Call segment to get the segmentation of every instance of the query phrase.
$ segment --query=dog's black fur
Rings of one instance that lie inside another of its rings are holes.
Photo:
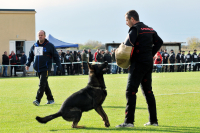
[[[80,120],[83,112],[88,111],[92,109],[95,109],[97,113],[101,116],[104,122],[105,126],[105,127],[109,127],[110,125],[108,118],[105,112],[102,107],[102,103],[103,103],[107,95],[106,87],[104,81],[103,75],[107,70],[108,63],[104,62],[103,64],[93,65],[87,63],[89,68],[89,80],[88,85],[84,88],[73,94],[65,100],[60,109],[57,113],[44,117],[36,117],[36,120],[41,123],[46,123],[51,120],[60,116],[61,116],[67,121],[73,121],[72,127],[75,128],[79,128],[78,123]]]

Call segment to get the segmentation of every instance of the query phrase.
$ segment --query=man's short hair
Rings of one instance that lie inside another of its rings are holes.
[[[127,15],[127,16],[130,21],[131,17],[132,17],[137,21],[139,21],[139,13],[138,15],[137,11],[133,10],[129,10],[125,15]]]
[[[46,36],[46,32],[44,30],[40,30],[38,33],[41,31],[43,31],[45,36]]]

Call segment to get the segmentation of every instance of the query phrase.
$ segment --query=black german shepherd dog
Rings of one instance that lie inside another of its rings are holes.
[[[89,69],[89,78],[88,85],[84,88],[73,94],[66,99],[57,113],[44,117],[36,117],[36,120],[41,123],[46,123],[51,120],[58,117],[62,116],[66,121],[73,121],[72,128],[83,128],[82,126],[78,126],[78,123],[80,120],[83,112],[88,111],[94,109],[102,118],[104,122],[105,127],[109,127],[110,125],[108,118],[105,112],[102,107],[102,103],[103,103],[107,95],[107,91],[105,90],[106,88],[103,76],[103,74],[109,69],[107,68],[108,64],[107,62],[102,63],[104,64],[92,65],[88,63],[87,62]]]

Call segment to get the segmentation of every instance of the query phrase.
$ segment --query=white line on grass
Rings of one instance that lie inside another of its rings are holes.
[[[159,94],[154,96],[156,96],[169,95],[175,95],[186,94],[199,93],[200,93],[200,92],[188,92],[184,93],[177,93],[165,94]]]

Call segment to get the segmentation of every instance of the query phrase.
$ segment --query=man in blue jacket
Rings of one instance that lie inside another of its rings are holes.
[[[33,67],[37,72],[40,80],[39,87],[38,92],[37,90],[36,100],[34,101],[33,102],[34,105],[39,106],[42,96],[43,98],[44,91],[47,96],[47,100],[48,100],[47,104],[52,104],[54,103],[54,99],[48,84],[47,78],[48,80],[48,72],[50,72],[52,65],[52,57],[58,67],[58,71],[60,71],[61,65],[59,58],[58,52],[56,50],[55,46],[46,39],[45,38],[46,36],[45,31],[41,30],[38,32],[38,36],[39,40],[32,46],[30,50],[29,55],[28,61],[26,65],[26,70],[29,70],[30,65],[32,61],[34,61],[33,66]]]
[[[22,53],[21,62],[20,60],[21,64],[21,65],[25,65],[23,66],[22,67],[23,74],[22,77],[24,77],[26,76],[26,71],[25,67],[27,61],[27,57],[24,52],[23,50]]]

